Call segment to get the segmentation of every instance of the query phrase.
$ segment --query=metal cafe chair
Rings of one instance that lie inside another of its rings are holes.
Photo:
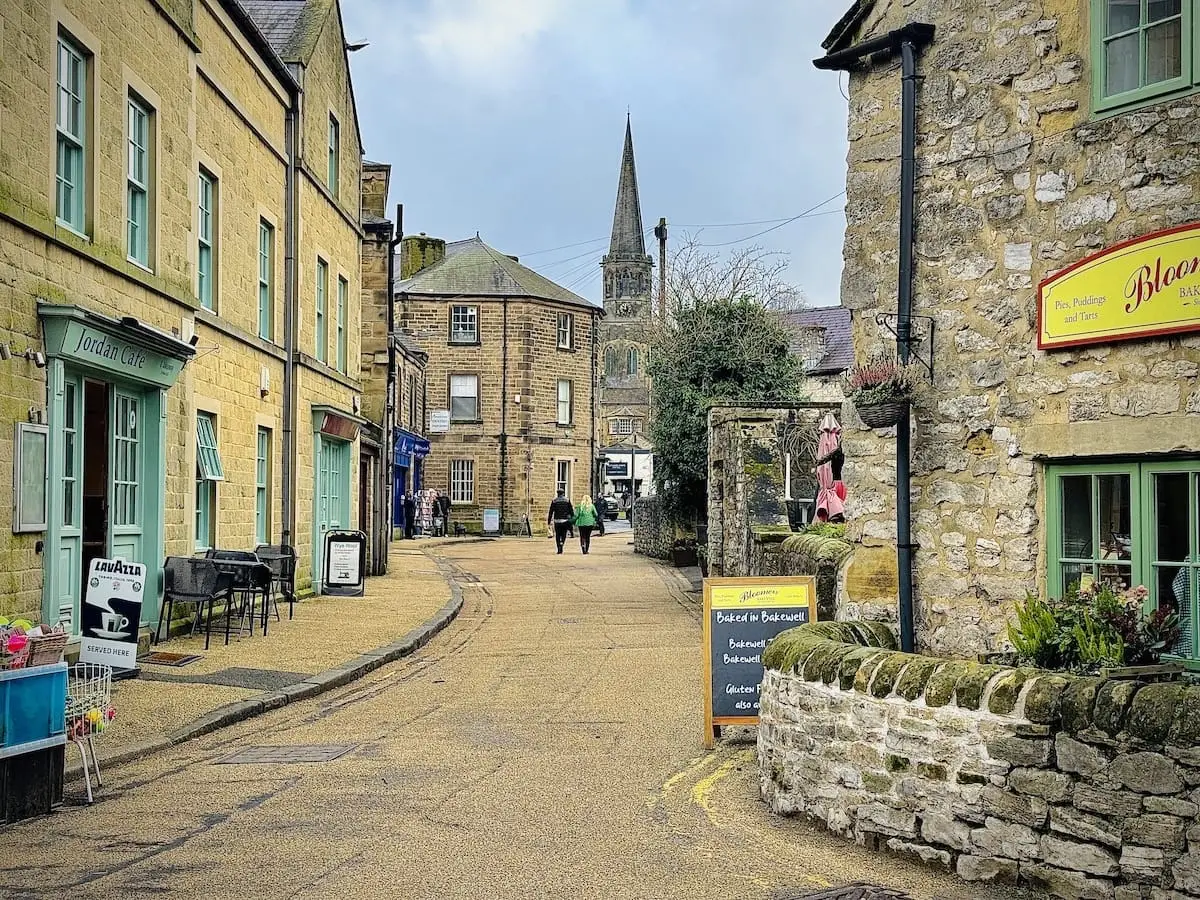
[[[271,577],[270,570],[252,551],[234,550],[223,550],[214,548],[207,551],[206,558],[214,563],[218,569],[227,572],[232,578],[231,592],[237,599],[237,612],[239,616],[239,635],[247,624],[252,637],[258,596],[262,595],[263,632],[265,637],[267,626],[266,616]],[[228,645],[233,607],[231,603],[226,609],[226,628],[225,641]]]
[[[211,560],[191,557],[168,557],[164,563],[164,597],[155,634],[156,644],[162,640],[162,630],[165,622],[169,631],[175,601],[195,604],[196,612],[192,627],[193,634],[207,613],[207,623],[205,631],[205,651],[209,648],[211,632],[212,608],[216,600],[223,599],[229,604],[232,583],[230,576],[221,572]]]
[[[295,573],[297,560],[296,551],[292,546],[284,544],[279,545],[259,544],[254,551],[258,558],[270,568],[272,578],[271,595],[276,621],[280,619],[275,591],[281,592],[289,606],[289,620],[293,618],[295,599]]]

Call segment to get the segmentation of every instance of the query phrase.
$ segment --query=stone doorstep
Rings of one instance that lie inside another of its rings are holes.
[[[309,698],[349,683],[388,663],[411,654],[452,622],[463,606],[462,590],[452,579],[446,578],[452,597],[425,624],[411,630],[399,640],[367,652],[352,660],[277,691],[265,692],[252,698],[224,705],[159,738],[152,739],[121,751],[102,761],[105,768],[138,759],[294,702]],[[64,779],[68,782],[78,781],[83,777],[82,763],[67,766]]]

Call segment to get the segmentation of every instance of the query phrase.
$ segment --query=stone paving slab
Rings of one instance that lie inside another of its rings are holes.
[[[202,658],[182,668],[145,666],[147,676],[113,683],[113,697],[118,719],[95,742],[102,767],[134,759],[260,714],[346,684],[419,648],[453,619],[462,605],[462,591],[425,551],[448,541],[397,542],[390,550],[388,575],[368,579],[364,598],[320,597],[296,604],[294,620],[271,621],[267,635],[244,636],[225,646],[215,633],[209,652],[203,651],[203,636],[174,638],[157,646],[167,651],[200,654]],[[69,746],[67,779],[82,778],[79,754]],[[261,670],[260,684],[247,674]]]

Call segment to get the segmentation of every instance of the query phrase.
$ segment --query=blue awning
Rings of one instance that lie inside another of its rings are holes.
[[[411,466],[414,458],[420,459],[428,455],[430,451],[430,444],[428,440],[403,428],[396,430],[394,453],[394,465],[405,467]]]

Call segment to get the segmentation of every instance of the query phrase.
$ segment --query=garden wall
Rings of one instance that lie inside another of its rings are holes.
[[[767,647],[758,739],[761,792],[775,813],[803,815],[856,842],[911,855],[973,881],[1019,882],[1055,897],[1095,900],[1183,900],[1200,896],[1200,686],[1105,680],[897,653],[891,631],[881,623],[818,623],[785,632]]]
[[[662,513],[661,502],[656,495],[636,499],[633,510],[634,544],[636,553],[658,559],[668,559],[674,538],[674,528]]]

